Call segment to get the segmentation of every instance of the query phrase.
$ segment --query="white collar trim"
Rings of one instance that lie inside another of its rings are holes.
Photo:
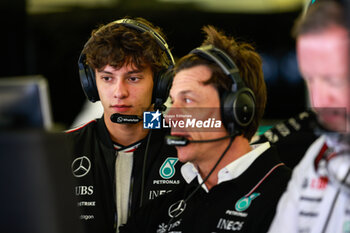
[[[218,182],[217,184],[234,179],[240,176],[260,155],[270,148],[270,142],[265,142],[265,143],[254,145],[254,149],[237,159],[232,162],[225,167],[220,170],[218,174]],[[188,162],[181,167],[181,171],[182,175],[187,183],[190,183],[197,175],[198,183],[202,183],[203,180],[199,173],[197,168],[190,162]],[[207,187],[203,183],[202,188],[208,192]]]

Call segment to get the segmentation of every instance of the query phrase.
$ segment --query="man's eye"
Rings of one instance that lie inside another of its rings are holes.
[[[331,78],[327,78],[326,81],[328,84],[329,85],[335,87],[341,87],[345,85],[345,84],[344,80],[340,79]]]
[[[111,79],[111,77],[106,76],[102,76],[101,78],[106,81],[110,81]]]
[[[129,77],[129,79],[128,77],[129,81],[134,82],[136,82],[140,80],[140,78],[138,77]]]
[[[193,101],[192,100],[188,98],[184,98],[184,102],[187,103],[192,103]]]

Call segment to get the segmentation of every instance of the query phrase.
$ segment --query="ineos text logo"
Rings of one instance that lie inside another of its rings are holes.
[[[171,218],[174,218],[178,216],[185,210],[186,206],[186,202],[184,200],[180,200],[169,207],[168,213]]]
[[[91,162],[90,161],[86,156],[81,156],[83,157],[76,158],[72,163],[72,172],[75,177],[82,177],[86,175],[90,170],[91,166]]]

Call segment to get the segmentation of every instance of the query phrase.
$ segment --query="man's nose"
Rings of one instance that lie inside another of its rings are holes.
[[[115,85],[114,96],[115,98],[122,99],[128,96],[128,90],[127,86],[124,82],[123,80],[118,80]]]
[[[311,93],[311,99],[313,107],[318,108],[327,108],[332,107],[332,98],[333,100],[331,93],[329,93],[329,88],[325,87],[325,85],[322,85],[317,83],[313,85],[312,84]]]

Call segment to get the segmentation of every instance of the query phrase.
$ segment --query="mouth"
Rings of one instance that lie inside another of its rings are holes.
[[[131,105],[111,105],[110,108],[112,108],[115,112],[120,113],[129,111],[132,107]]]
[[[332,121],[344,118],[344,119],[346,118],[346,114],[344,110],[340,110],[336,109],[337,110],[324,110],[318,111],[318,116],[325,121]]]
[[[347,115],[342,111],[321,111],[319,112],[318,113],[318,119],[321,124],[326,128],[332,130],[341,132],[345,132],[347,127]]]

